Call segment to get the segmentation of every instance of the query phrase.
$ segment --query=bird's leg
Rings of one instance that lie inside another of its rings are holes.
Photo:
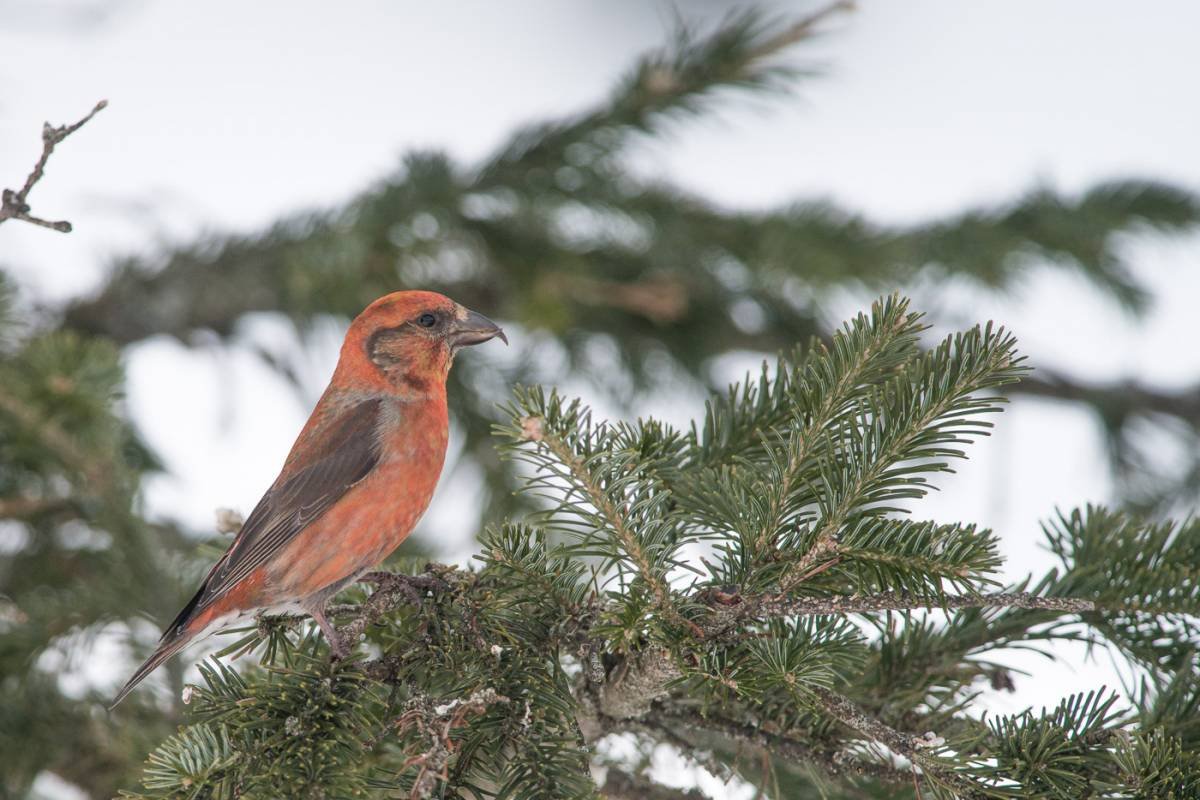
[[[310,609],[310,614],[317,623],[328,641],[335,658],[344,660],[349,654],[348,649],[343,642],[335,627],[326,618],[323,607]]]

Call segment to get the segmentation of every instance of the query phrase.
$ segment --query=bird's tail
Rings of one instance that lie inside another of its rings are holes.
[[[172,637],[163,641],[154,652],[136,671],[116,696],[109,708],[111,712],[140,682],[170,657],[185,647],[193,638],[192,634],[181,631]]]

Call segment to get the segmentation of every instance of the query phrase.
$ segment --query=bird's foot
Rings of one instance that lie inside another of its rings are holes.
[[[348,657],[351,652],[336,629],[327,619],[323,610],[314,610],[310,612],[328,641],[334,660],[342,660]]]
[[[379,594],[385,592],[394,592],[403,597],[405,601],[415,606],[421,605],[423,594],[447,588],[446,582],[430,571],[421,575],[413,576],[383,571],[365,573],[357,580],[374,584],[376,588],[372,596],[377,601],[387,599]],[[309,612],[324,634],[329,644],[333,660],[343,660],[350,656],[355,642],[369,623],[361,608],[359,617],[344,627],[345,636],[326,617],[326,608],[322,606]]]

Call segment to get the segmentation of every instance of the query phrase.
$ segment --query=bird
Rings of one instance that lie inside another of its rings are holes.
[[[109,707],[114,708],[150,673],[189,644],[238,620],[261,613],[304,613],[315,619],[337,657],[347,655],[324,611],[327,600],[378,565],[407,538],[430,503],[443,465],[448,440],[447,375],[458,350],[497,338],[509,342],[498,324],[436,292],[410,290],[390,293],[372,302],[350,324],[332,377],[287,456],[280,473],[245,520],[229,548],[207,574],[196,593],[164,631],[155,651],[133,674]]]

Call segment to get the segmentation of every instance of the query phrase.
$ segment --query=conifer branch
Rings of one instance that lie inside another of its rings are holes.
[[[536,416],[525,416],[519,422],[519,440],[532,443],[549,451],[567,470],[567,478],[581,490],[588,503],[594,508],[605,525],[611,529],[619,546],[633,563],[637,574],[649,589],[655,605],[670,624],[686,627],[695,635],[704,635],[699,627],[680,613],[673,600],[671,590],[665,579],[648,554],[638,533],[629,523],[626,514],[592,472],[579,454],[575,452],[567,441],[552,430],[546,419]]]
[[[343,606],[330,610],[331,613],[343,613],[354,611],[354,619],[337,629],[340,645],[337,649],[347,651],[354,647],[365,630],[399,607],[406,605],[420,606],[423,592],[432,592],[448,588],[448,583],[441,577],[454,569],[431,564],[426,567],[426,574],[413,576],[392,572],[374,572],[364,576],[361,580],[375,584],[377,588],[361,606]]]
[[[972,781],[954,773],[950,766],[930,754],[930,750],[940,747],[936,735],[916,736],[898,731],[864,712],[845,696],[819,685],[809,685],[804,688],[804,693],[812,697],[818,707],[847,727],[875,742],[880,743],[919,766],[929,778],[947,787],[963,798],[976,798],[984,796],[979,787]]]
[[[543,442],[570,471],[574,479],[584,490],[589,501],[611,528],[636,567],[639,575],[649,586],[659,608],[666,610],[669,606],[669,589],[653,567],[636,533],[629,528],[624,515],[586,468],[581,460],[561,438],[542,430],[537,441]],[[541,425],[539,420],[528,420],[531,425]]]
[[[44,170],[51,155],[57,145],[93,118],[96,114],[107,106],[107,100],[100,100],[88,114],[75,123],[56,127],[52,126],[48,122],[44,123],[42,133],[42,153],[20,190],[4,189],[0,197],[0,224],[12,218],[65,233],[73,230],[69,221],[49,221],[32,215],[28,200],[28,196],[33,188],[44,175]]]
[[[768,515],[769,523],[763,530],[764,540],[774,539],[785,520],[785,500],[794,492],[794,485],[802,468],[808,465],[819,443],[829,435],[829,429],[839,415],[852,407],[851,399],[853,390],[862,386],[871,377],[872,367],[886,366],[890,360],[882,357],[880,365],[874,365],[875,360],[893,348],[903,352],[908,346],[907,340],[919,330],[918,315],[908,314],[906,302],[893,296],[878,315],[886,323],[870,330],[871,335],[862,346],[854,350],[853,355],[821,399],[816,409],[806,416],[803,426],[793,431],[788,445],[786,466],[771,496]],[[819,537],[817,544],[794,568],[797,573],[806,574],[829,548]],[[850,338],[851,331],[837,333],[833,347],[837,347]],[[758,548],[766,552],[765,541]],[[816,359],[826,355],[826,351],[817,354]],[[767,435],[767,430],[761,430],[758,435]]]
[[[50,451],[54,453],[64,465],[85,477],[92,488],[100,490],[111,487],[113,475],[107,464],[98,463],[80,447],[76,440],[53,421],[49,419],[19,396],[0,385],[0,413],[8,414],[27,430],[34,431]]]
[[[426,800],[434,796],[435,791],[449,780],[449,762],[456,747],[451,738],[451,732],[465,724],[470,717],[482,714],[492,705],[509,703],[510,699],[491,688],[474,691],[469,697],[435,705],[434,701],[423,695],[418,695],[407,702],[403,713],[389,724],[388,728],[400,733],[412,730],[427,742],[425,749],[408,757],[403,764],[402,770],[418,768],[409,795],[410,800]]]
[[[799,766],[814,766],[830,777],[847,776],[870,779],[890,783],[912,784],[913,776],[909,770],[862,759],[859,755],[843,750],[824,750],[781,733],[776,733],[715,715],[680,711],[673,707],[657,718],[656,725],[668,724],[681,731],[713,733],[731,741],[744,743]],[[923,779],[919,774],[917,779],[920,783]]]
[[[855,0],[838,0],[798,20],[765,41],[751,52],[751,59],[756,60],[773,55],[813,36],[817,31],[817,27],[836,14],[856,10]]]
[[[1082,402],[1113,419],[1121,419],[1135,415],[1159,414],[1178,419],[1200,430],[1200,385],[1193,383],[1174,390],[1167,390],[1146,385],[1132,380],[1116,381],[1106,383],[1076,379],[1061,373],[1040,369],[1037,374],[1026,377],[1014,390],[1021,394],[1069,402]]]
[[[618,86],[609,100],[598,108],[573,118],[520,130],[480,171],[478,181],[482,189],[508,185],[514,174],[563,162],[568,147],[579,143],[604,156],[617,152],[631,132],[656,133],[671,116],[699,113],[706,98],[722,88],[769,89],[782,85],[782,80],[800,71],[773,63],[773,57],[818,33],[821,24],[836,14],[854,9],[851,0],[838,0],[778,30],[765,23],[759,14],[748,12],[734,14],[708,35],[698,37],[681,27],[670,46],[644,56]]]
[[[638,719],[647,714],[653,702],[669,695],[668,685],[682,675],[672,653],[665,648],[652,648],[628,656],[614,669],[607,680],[597,688],[596,710],[601,717],[612,720]],[[588,729],[595,730],[595,725],[589,722]]]
[[[861,313],[833,333],[828,342],[816,341],[807,353],[796,352],[776,362],[773,378],[768,376],[766,363],[758,380],[752,381],[749,376],[725,395],[709,403],[702,429],[693,433],[690,442],[697,464],[705,466],[724,464],[763,448],[775,435],[786,434],[792,448],[788,466],[792,472],[804,465],[816,446],[836,423],[854,410],[854,401],[869,393],[872,386],[893,373],[917,354],[917,337],[924,328],[920,314],[909,310],[909,300],[894,294],[874,303],[869,314]]]
[[[962,406],[963,399],[973,392],[991,386],[1016,381],[1011,339],[1005,344],[1005,334],[1000,330],[993,339],[990,327],[985,338],[980,337],[979,346],[985,348],[982,358],[973,361],[964,372],[951,375],[955,383],[931,392],[926,403],[912,418],[890,421],[897,428],[890,437],[886,431],[871,449],[864,448],[867,462],[852,474],[848,483],[839,488],[840,498],[834,507],[824,514],[809,549],[786,574],[781,583],[781,593],[788,594],[801,583],[809,579],[827,558],[836,556],[838,533],[852,510],[862,505],[870,487],[876,483],[899,463],[913,458],[912,446],[953,411]],[[951,340],[947,340],[912,369],[915,381],[940,382],[948,376],[934,374],[922,376],[919,369],[950,352]],[[864,403],[862,413],[865,417],[879,410]],[[969,338],[956,343],[960,350],[971,347]],[[942,441],[955,442],[954,436],[941,436]],[[906,390],[899,378],[896,383],[900,392]],[[948,453],[933,451],[931,455],[944,456]]]
[[[789,597],[782,594],[766,595],[754,600],[759,617],[872,613],[890,611],[978,608],[1015,608],[1072,613],[1084,613],[1099,610],[1100,606],[1096,601],[1079,598],[1038,596],[1027,592],[1004,592],[974,595],[943,595],[921,598],[890,592],[871,596],[811,597]]]
[[[67,498],[48,497],[12,497],[10,498],[0,498],[0,519],[22,519],[65,508],[71,503]]]
[[[1079,598],[1042,596],[1027,592],[1002,592],[974,595],[945,595],[917,597],[891,592],[868,596],[790,597],[774,593],[747,599],[734,589],[720,591],[702,590],[694,598],[717,609],[717,621],[706,626],[702,639],[711,641],[730,637],[728,616],[731,611],[745,623],[752,617],[735,611],[749,602],[756,610],[756,618],[864,614],[892,611],[981,608],[1012,608],[1078,614],[1101,610],[1099,602]],[[608,721],[639,719],[647,713],[654,702],[669,695],[669,685],[682,675],[670,650],[655,647],[627,657],[598,684],[585,690],[592,694],[584,728],[590,740],[605,732]],[[464,582],[470,575],[454,568],[437,566],[422,576],[409,576],[397,573],[375,573],[369,578],[381,587],[360,606],[349,604],[329,609],[339,615],[353,614],[353,620],[338,629],[343,642],[351,644],[371,625],[386,618],[388,612],[420,602],[412,587],[427,591]],[[587,628],[582,626],[576,636],[588,639]],[[609,613],[617,611],[617,605],[609,603]]]

